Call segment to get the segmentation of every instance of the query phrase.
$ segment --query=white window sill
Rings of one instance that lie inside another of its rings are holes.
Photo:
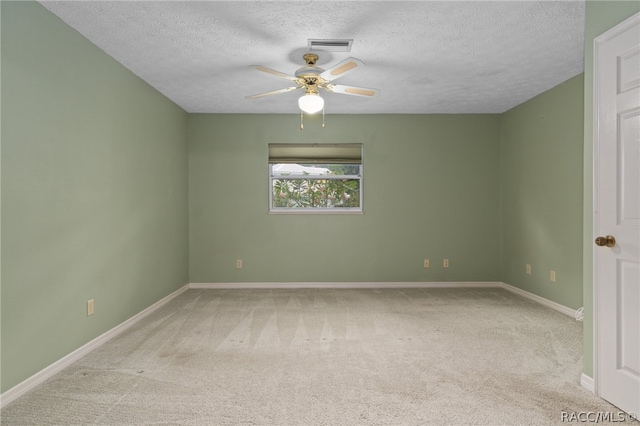
[[[364,214],[363,209],[349,209],[351,210],[333,208],[323,209],[316,209],[309,208],[305,209],[273,209],[269,211],[269,214],[283,215],[300,215],[298,214],[307,215],[311,214],[326,215],[360,215]]]

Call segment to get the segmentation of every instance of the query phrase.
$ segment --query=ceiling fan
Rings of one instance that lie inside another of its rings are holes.
[[[351,57],[326,70],[316,66],[318,55],[312,53],[308,53],[302,56],[307,65],[300,68],[292,76],[263,66],[251,66],[256,69],[294,82],[295,86],[245,97],[252,99],[288,92],[304,88],[305,93],[298,102],[301,111],[311,114],[324,110],[324,100],[319,94],[319,89],[323,89],[329,92],[367,97],[372,97],[376,95],[376,90],[367,88],[334,84],[334,80],[347,74],[360,66],[364,66],[363,62],[355,58]]]

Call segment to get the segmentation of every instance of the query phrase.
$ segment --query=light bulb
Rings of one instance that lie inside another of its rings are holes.
[[[299,98],[299,108],[303,111],[309,114],[312,114],[322,110],[324,105],[324,99],[317,94],[310,93],[306,93],[306,94]]]

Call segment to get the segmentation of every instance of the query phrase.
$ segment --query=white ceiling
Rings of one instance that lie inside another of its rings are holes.
[[[247,96],[291,86],[291,82],[254,69],[249,65],[261,65],[290,74],[303,65],[302,55],[306,52],[308,38],[354,38],[352,52],[320,52],[319,67],[326,68],[352,55],[367,64],[339,79],[336,83],[380,89],[375,99],[323,92],[326,114],[431,113],[501,113],[545,91],[583,71],[584,1],[412,1],[408,2],[354,1],[231,1],[41,1],[44,6],[103,50],[188,112],[213,113],[298,113],[297,99],[302,93],[297,91],[251,100]]]

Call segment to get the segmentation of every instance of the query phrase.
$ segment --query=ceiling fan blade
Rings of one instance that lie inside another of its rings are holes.
[[[331,84],[326,86],[326,89],[331,92],[335,93],[352,95],[368,97],[374,97],[377,93],[377,89],[373,89],[360,87],[340,85]]]
[[[282,78],[292,81],[297,82],[298,78],[294,76],[286,74],[270,68],[262,66],[256,65],[251,66],[251,67],[257,70],[265,72],[276,76]]]
[[[246,96],[247,99],[255,99],[271,95],[274,95],[288,92],[302,88],[304,86],[291,86],[293,87],[288,87],[286,88],[268,92],[249,96]]]
[[[364,63],[358,59],[351,57],[337,64],[325,71],[319,75],[324,79],[330,81],[347,74],[356,68],[360,66],[364,66]]]

